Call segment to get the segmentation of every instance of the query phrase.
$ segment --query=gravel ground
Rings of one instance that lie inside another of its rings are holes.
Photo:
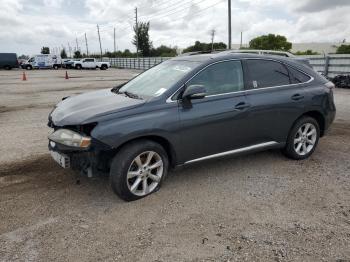
[[[47,116],[53,105],[65,96],[114,85],[136,75],[138,71],[112,70],[69,71],[70,79],[64,80],[64,71],[27,71],[28,81],[21,81],[21,71],[0,71],[0,132],[2,136],[0,151],[0,261],[235,261],[350,261],[350,90],[335,89],[335,97],[338,111],[336,120],[328,136],[324,137],[312,157],[304,161],[294,161],[286,159],[277,151],[268,151],[240,157],[221,159],[184,167],[171,172],[160,191],[144,199],[129,203],[121,201],[110,189],[107,178],[101,177],[89,179],[60,168],[52,161],[47,151]]]

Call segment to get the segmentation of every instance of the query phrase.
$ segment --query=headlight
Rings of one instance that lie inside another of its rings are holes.
[[[91,138],[86,136],[82,136],[82,135],[76,132],[66,129],[59,129],[51,134],[50,134],[48,138],[52,141],[69,146],[82,148],[86,148],[90,146],[91,142]]]

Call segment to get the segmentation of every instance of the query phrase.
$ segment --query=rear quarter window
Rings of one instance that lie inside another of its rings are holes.
[[[292,67],[287,66],[290,73],[291,82],[294,84],[297,83],[303,83],[308,82],[311,78],[311,77]]]

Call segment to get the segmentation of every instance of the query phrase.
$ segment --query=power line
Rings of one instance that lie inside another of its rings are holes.
[[[149,18],[145,20],[152,20],[161,18],[166,17],[168,17],[172,15],[180,12],[189,8],[193,5],[195,5],[209,0],[203,0],[196,2],[192,2],[191,5],[184,7],[186,8],[177,9],[178,7],[174,9],[168,11],[177,10],[173,12],[166,12],[162,14],[159,16],[151,17],[153,16],[147,17]]]
[[[160,13],[161,13],[165,11],[170,11],[176,9],[182,5],[187,4],[193,2],[193,0],[188,0],[190,1],[180,2],[182,1],[178,2],[175,2],[175,4],[167,6],[166,8],[158,10],[157,12],[153,13],[152,12],[152,16],[157,16],[159,12]],[[172,6],[177,6],[176,8],[172,9],[169,10],[169,7],[174,7]],[[144,16],[140,16],[140,18],[147,17],[147,15],[142,15]]]

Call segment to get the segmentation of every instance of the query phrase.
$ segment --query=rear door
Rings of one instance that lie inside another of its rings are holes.
[[[192,106],[188,108],[179,103],[179,112],[181,124],[180,135],[183,144],[182,151],[179,155],[180,161],[184,162],[195,159],[228,151],[248,145],[245,139],[246,132],[250,132],[246,116],[247,116],[247,103],[244,88],[243,72],[240,60],[233,60],[216,63],[209,66],[194,77],[185,86],[196,85],[203,85],[206,89],[207,95],[204,99],[192,100]]]
[[[284,142],[293,123],[304,111],[305,106],[304,99],[305,101],[306,92],[302,83],[296,83],[288,68],[282,63],[276,60],[260,59],[247,59],[243,61],[245,73],[247,77],[246,81],[247,91],[247,97],[248,103],[252,106],[248,109],[251,126],[255,131],[251,139],[253,143],[269,142],[271,141],[280,142]]]

